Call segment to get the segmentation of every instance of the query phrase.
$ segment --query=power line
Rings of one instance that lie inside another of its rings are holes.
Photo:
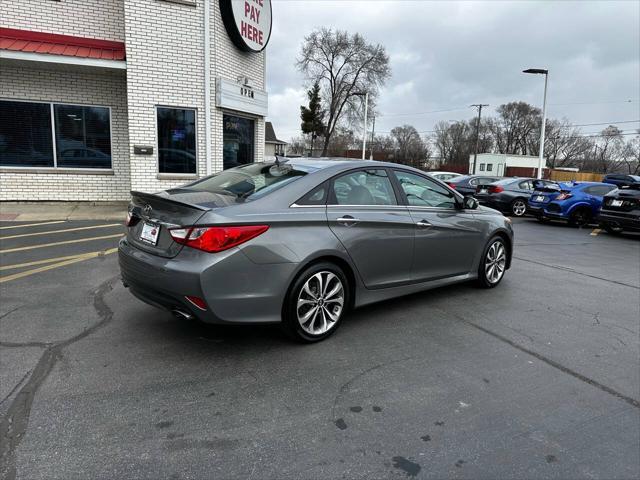
[[[598,123],[580,124],[573,124],[561,127],[562,128],[569,128],[587,126],[611,125],[621,124],[634,123],[640,123],[640,120],[627,120],[623,121],[615,121]]]

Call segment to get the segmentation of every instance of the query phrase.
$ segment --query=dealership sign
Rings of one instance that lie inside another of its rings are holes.
[[[259,52],[266,48],[271,34],[272,22],[272,13],[271,0],[220,0],[220,8],[224,24],[228,34],[235,45],[240,49],[247,52]]]

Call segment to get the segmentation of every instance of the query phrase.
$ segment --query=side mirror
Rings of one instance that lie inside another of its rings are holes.
[[[479,205],[478,200],[471,196],[465,196],[463,200],[463,208],[466,209],[477,209]]]

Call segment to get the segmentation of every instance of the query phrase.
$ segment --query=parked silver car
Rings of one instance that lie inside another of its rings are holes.
[[[513,234],[510,221],[495,210],[479,206],[474,198],[465,198],[442,183],[410,167],[373,161],[291,159],[281,162],[247,164],[156,194],[132,192],[125,237],[119,244],[119,258],[123,282],[135,296],[148,303],[174,312],[178,316],[214,323],[258,323],[281,322],[286,332],[299,340],[311,342],[326,338],[338,328],[348,309],[431,288],[474,279],[483,287],[496,287],[511,264]]]

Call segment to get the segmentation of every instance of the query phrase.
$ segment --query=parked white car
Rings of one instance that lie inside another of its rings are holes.
[[[428,175],[441,181],[447,181],[455,177],[461,176],[461,174],[453,172],[439,171],[434,171],[432,172],[427,172],[427,176]]]

